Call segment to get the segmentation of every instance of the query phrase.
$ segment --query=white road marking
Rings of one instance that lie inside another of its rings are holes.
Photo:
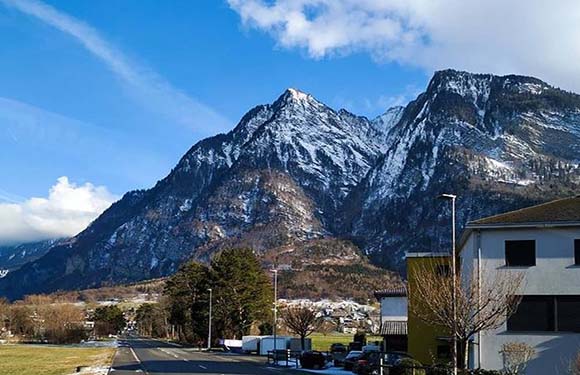
[[[142,372],[147,373],[147,372],[144,365],[143,364],[136,354],[134,350],[130,345],[129,348],[132,354],[136,360],[139,365],[139,366],[143,368],[143,370],[139,369],[135,371],[137,372]]]
[[[136,361],[140,363],[140,359],[137,356],[133,348],[131,347],[129,347],[131,352],[133,356],[136,360]]]

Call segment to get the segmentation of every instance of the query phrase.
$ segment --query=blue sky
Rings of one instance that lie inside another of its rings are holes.
[[[417,69],[400,67],[395,63],[376,63],[368,54],[362,53],[335,58],[311,59],[302,52],[280,48],[268,35],[242,26],[238,14],[220,1],[123,1],[116,2],[74,1],[45,2],[56,9],[93,27],[109,42],[140,66],[153,70],[172,85],[220,114],[226,120],[218,124],[200,117],[193,126],[185,126],[149,107],[156,101],[144,103],[136,99],[113,72],[71,36],[15,9],[0,6],[0,42],[3,47],[0,62],[0,97],[32,108],[21,111],[23,117],[30,111],[43,111],[62,118],[53,120],[46,145],[40,138],[36,141],[0,139],[8,151],[0,160],[1,169],[9,172],[10,177],[0,182],[0,190],[23,197],[45,194],[57,177],[64,175],[80,183],[87,181],[106,186],[117,195],[134,188],[149,187],[166,174],[184,152],[199,139],[229,129],[253,106],[273,101],[286,87],[296,87],[311,93],[333,107],[345,107],[360,114],[375,116],[384,111],[389,104],[416,93],[428,80],[427,74]],[[69,126],[92,144],[79,149],[76,138],[58,139],[68,122],[77,124]]]
[[[130,0],[108,1],[70,0],[0,0],[0,197],[0,221],[22,221],[21,238],[33,228],[41,239],[45,227],[66,226],[58,222],[45,223],[46,216],[74,219],[70,206],[65,209],[68,193],[86,224],[112,201],[129,190],[149,187],[167,174],[185,151],[199,139],[231,129],[249,108],[272,101],[287,87],[294,87],[310,93],[330,106],[374,118],[393,104],[404,104],[424,89],[433,71],[448,67],[480,72],[530,74],[571,90],[580,90],[577,62],[580,58],[580,5],[575,0],[564,0],[557,6],[538,0],[468,2],[456,0],[421,1],[349,0]],[[12,238],[0,228],[0,244]]]

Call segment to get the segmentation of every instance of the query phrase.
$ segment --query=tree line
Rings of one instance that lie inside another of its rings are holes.
[[[121,332],[125,326],[125,318],[123,312],[116,306],[101,306],[94,309],[88,309],[80,305],[72,303],[53,303],[49,297],[38,295],[27,296],[24,300],[10,304],[6,299],[0,299],[0,338],[14,339],[29,342],[36,342],[56,344],[63,344],[78,343],[91,337],[100,337]]]
[[[142,336],[169,338],[184,342],[207,346],[209,322],[210,288],[212,300],[212,339],[225,338],[239,339],[253,331],[264,335],[273,334],[273,285],[268,272],[263,269],[252,249],[225,249],[207,265],[193,261],[183,264],[176,273],[166,280],[158,303],[143,303],[136,309],[130,308],[123,311],[116,305],[97,306],[55,300],[54,296],[34,295],[11,304],[4,300],[0,300],[0,336],[13,336],[23,341],[52,343],[57,344],[76,343],[89,338],[98,338],[121,333],[130,321],[135,323],[128,326]],[[313,311],[305,308],[293,308],[280,312],[280,317],[287,331],[295,333],[303,339],[321,326],[322,322]]]
[[[212,325],[213,337],[239,338],[249,333],[252,326],[259,326],[272,320],[273,292],[270,278],[262,268],[258,259],[251,249],[228,249],[223,251],[213,259],[209,266],[192,261],[185,264],[172,276],[166,282],[161,307],[141,307],[138,311],[137,325],[152,331],[164,331],[158,327],[163,321],[161,315],[163,307],[167,315],[166,321],[171,325],[172,333],[181,341],[196,343],[207,342],[209,321],[210,289],[212,290]],[[148,309],[153,313],[147,318],[144,309]]]

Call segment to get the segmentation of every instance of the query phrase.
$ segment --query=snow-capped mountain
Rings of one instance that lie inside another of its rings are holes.
[[[341,110],[335,111],[306,93],[290,88],[271,104],[258,106],[249,111],[232,131],[200,141],[187,152],[172,171],[151,190],[129,192],[76,237],[57,243],[45,256],[10,273],[0,281],[0,292],[13,298],[29,293],[134,281],[168,275],[187,259],[209,260],[214,253],[227,246],[251,246],[266,259],[276,259],[277,252],[285,252],[284,258],[290,269],[293,262],[288,259],[289,250],[315,243],[317,249],[334,254],[341,247],[341,256],[361,262],[363,258],[349,245],[336,245],[342,241],[351,240],[380,265],[401,271],[404,251],[449,247],[448,209],[434,197],[443,192],[459,194],[459,224],[472,219],[557,197],[575,194],[580,184],[580,96],[556,89],[535,78],[473,74],[448,70],[436,73],[425,91],[405,107],[395,107],[373,120]],[[345,257],[344,249],[354,253]],[[309,251],[294,251],[302,256]]]
[[[383,114],[375,118],[372,122],[374,126],[386,136],[384,141],[388,141],[388,135],[393,128],[397,125],[401,118],[404,112],[405,107],[401,106],[395,106],[390,108]]]
[[[7,276],[7,282],[22,278],[8,293],[16,295],[31,291],[40,292],[63,288],[95,286],[105,283],[128,282],[172,274],[184,260],[191,258],[207,261],[215,251],[224,246],[250,246],[260,253],[291,242],[307,241],[328,237],[335,233],[339,210],[351,190],[357,186],[381,155],[383,134],[368,120],[345,111],[334,111],[309,95],[294,89],[287,89],[274,103],[256,107],[249,111],[231,132],[202,140],[187,152],[168,176],[150,190],[130,192],[108,209],[83,232],[53,248],[47,256]]]
[[[434,199],[442,192],[459,194],[459,223],[553,198],[577,193],[580,182],[580,96],[558,90],[535,78],[516,76],[498,76],[460,72],[449,70],[436,73],[425,92],[405,108],[400,120],[389,132],[390,146],[381,159],[366,176],[353,199],[357,199],[358,212],[350,217],[349,231],[355,236],[363,239],[365,250],[383,265],[400,268],[405,251],[420,251],[449,248],[449,206]]]
[[[4,270],[7,272],[14,270],[27,263],[37,259],[45,255],[48,250],[58,242],[58,238],[54,240],[47,240],[10,246],[0,246],[0,271]]]

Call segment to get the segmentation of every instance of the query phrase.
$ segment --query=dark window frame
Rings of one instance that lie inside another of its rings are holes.
[[[562,332],[571,332],[580,333],[580,317],[578,313],[580,310],[580,296],[576,295],[560,295],[555,297],[556,305],[556,313],[557,331]]]
[[[578,266],[580,266],[580,239],[575,239],[574,242],[574,264]]]
[[[522,298],[515,313],[508,318],[506,322],[507,331],[514,332],[552,332],[556,330],[555,307],[554,296],[546,295],[525,295]],[[541,315],[535,314],[539,308]]]
[[[577,313],[580,308],[580,295],[523,295],[518,309],[523,308],[520,313],[517,311],[506,320],[506,331],[511,332],[525,333],[530,332],[567,332],[580,333],[580,315]],[[544,309],[546,314],[544,317],[531,315],[539,309],[542,309],[541,303],[545,303]],[[529,303],[532,305],[525,305]]]
[[[536,240],[505,240],[504,245],[505,267],[531,267],[536,266]],[[526,245],[532,245],[531,254],[526,254],[522,252],[530,249],[525,249]]]

